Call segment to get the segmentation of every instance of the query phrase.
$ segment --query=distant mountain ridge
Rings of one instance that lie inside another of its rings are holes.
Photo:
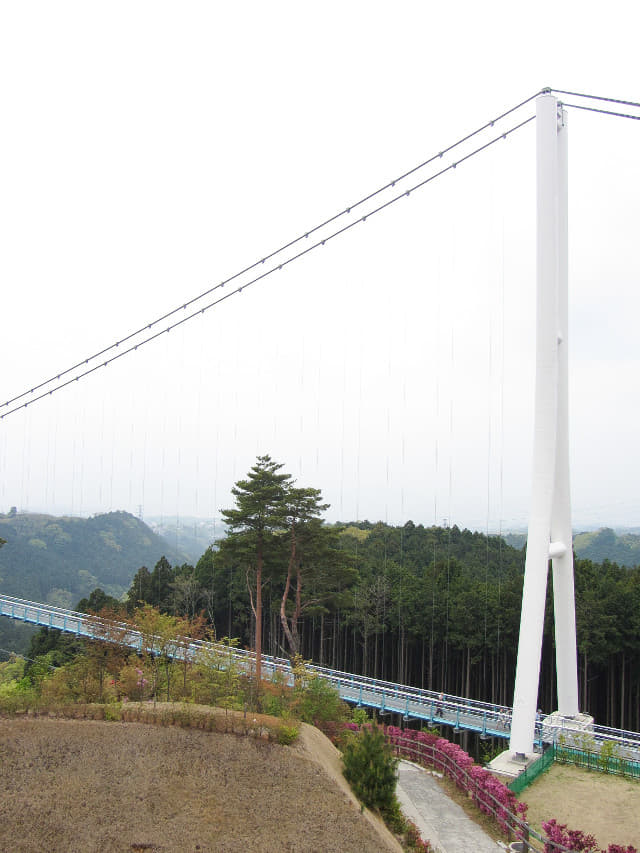
[[[96,515],[90,518],[52,516],[40,514],[9,513],[0,517],[0,537],[7,542],[0,550],[0,590],[6,594],[73,608],[81,598],[97,587],[118,599],[127,590],[136,571],[145,564],[150,570],[163,555],[173,564],[185,562],[186,558],[139,519],[126,512],[119,511]]]
[[[581,559],[588,559],[594,562],[601,563],[606,560],[630,568],[640,565],[640,535],[633,533],[627,533],[617,534],[612,528],[603,528],[593,532],[578,533],[574,537],[574,550]]]
[[[595,531],[575,533],[573,537],[574,552],[578,558],[590,560],[597,563],[608,561],[629,568],[640,566],[640,535],[632,532],[625,532],[617,533],[611,528],[606,527]],[[525,533],[509,534],[504,537],[508,544],[520,548],[525,546],[527,537]]]

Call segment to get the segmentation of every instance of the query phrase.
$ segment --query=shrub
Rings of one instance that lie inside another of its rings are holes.
[[[276,730],[277,742],[282,745],[290,745],[296,740],[299,734],[299,730],[298,727],[292,724],[289,725],[283,724]]]
[[[599,756],[599,762],[600,768],[605,772],[615,769],[616,759],[620,759],[620,750],[617,743],[610,741],[604,741],[601,746]]]
[[[261,709],[263,713],[275,716],[283,716],[288,715],[293,699],[293,691],[287,684],[285,678],[281,672],[275,672],[270,681],[265,680],[262,685],[261,704]]]
[[[582,830],[568,830],[566,824],[559,824],[553,819],[542,824],[543,829],[547,837],[547,842],[544,849],[545,853],[557,853],[558,845],[568,850],[577,851],[583,851],[583,853],[600,853],[594,836],[585,834]],[[606,851],[601,851],[601,853],[637,853],[636,848],[631,845],[625,847],[615,844],[610,844]]]
[[[137,662],[134,664],[128,664],[121,668],[118,679],[118,688],[120,693],[127,696],[132,701],[140,701],[146,697],[149,693],[149,687],[151,676]]]
[[[0,663],[0,686],[9,685],[18,681],[24,676],[25,660],[12,655],[9,661]]]
[[[26,710],[34,701],[35,697],[32,696],[32,688],[25,689],[18,686],[20,682],[15,682],[12,684],[4,685],[0,685],[0,713],[12,716],[23,710]]]
[[[348,714],[348,709],[344,702],[340,699],[339,692],[328,682],[314,674],[303,677],[298,676],[294,690],[295,698],[294,710],[302,721],[316,725],[324,722],[344,720]]]
[[[356,706],[353,710],[351,716],[353,722],[359,726],[363,725],[370,722],[370,718],[365,708]]]
[[[344,775],[358,798],[365,806],[382,811],[392,810],[396,804],[395,796],[397,759],[395,759],[383,732],[376,726],[369,728],[363,728],[355,741],[347,745],[343,755]]]
[[[557,849],[556,845],[561,845],[569,850],[584,851],[584,853],[597,853],[598,849],[597,843],[594,837],[590,835],[585,835],[582,831],[568,830],[566,825],[557,823],[554,819],[542,824],[542,827],[547,836],[548,841],[545,845],[545,853],[554,853]]]
[[[432,853],[433,849],[429,842],[423,840],[417,827],[412,821],[407,820],[404,832],[404,837],[405,843],[410,850],[420,851],[420,853]]]

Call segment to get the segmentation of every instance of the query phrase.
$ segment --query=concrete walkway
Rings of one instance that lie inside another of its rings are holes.
[[[434,777],[427,771],[407,761],[401,761],[398,768],[399,775],[396,793],[402,810],[406,817],[414,822],[420,831],[422,838],[431,842],[434,848],[442,853],[497,853],[504,850],[507,845],[501,845],[494,841],[475,823],[466,814],[463,809],[449,798],[443,791]]]

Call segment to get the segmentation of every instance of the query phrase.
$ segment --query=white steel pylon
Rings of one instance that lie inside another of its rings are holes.
[[[578,691],[569,464],[568,407],[568,255],[567,115],[555,97],[545,91],[536,100],[537,168],[537,310],[535,406],[532,487],[512,722],[509,749],[511,753],[528,755],[533,752],[548,568],[552,559],[557,672],[558,712],[565,717],[578,716]]]

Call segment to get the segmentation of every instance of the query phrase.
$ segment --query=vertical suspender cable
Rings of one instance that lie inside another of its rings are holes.
[[[498,701],[501,705],[506,703],[506,697],[501,693],[500,664],[501,640],[501,621],[502,617],[501,604],[503,545],[504,478],[504,409],[505,359],[505,256],[504,233],[504,201],[503,199],[501,225],[501,280],[500,295],[501,305],[500,320],[501,324],[500,359],[500,382],[499,386],[500,414],[500,452],[499,475],[499,555],[497,601],[497,628],[496,651],[496,664],[498,680]]]
[[[23,440],[22,445],[21,500],[21,509],[26,512],[30,508],[29,499],[30,463],[30,432],[31,408],[26,408],[24,415]]]
[[[346,354],[346,340],[344,341],[345,347],[343,351],[343,372],[342,395],[342,431],[340,455],[340,479],[339,496],[340,518],[344,518],[344,507],[343,503],[344,487],[344,451],[346,426],[345,422],[346,416],[346,389],[347,377]]]
[[[196,418],[195,441],[195,471],[194,494],[194,539],[196,538],[197,528],[196,526],[200,511],[199,503],[200,491],[200,454],[201,432],[201,424],[203,415],[202,408],[203,367],[204,357],[204,337],[202,314],[199,324],[199,353],[198,366]]]
[[[315,481],[318,482],[319,472],[320,438],[320,430],[321,420],[320,416],[321,408],[321,389],[322,385],[321,380],[322,376],[321,372],[322,364],[322,338],[319,341],[317,379],[316,406],[316,443],[315,466]]]
[[[302,340],[300,363],[299,394],[298,393],[299,416],[299,448],[298,471],[298,475],[301,481],[303,477],[304,439],[304,417],[305,395],[305,386],[304,382],[305,376],[306,352],[305,347],[305,336]]]
[[[79,508],[79,514],[84,515],[84,491],[86,440],[87,429],[86,424],[86,412],[83,406],[82,410],[81,421],[80,461],[80,485]]]
[[[432,602],[432,609],[429,688],[433,689],[433,658],[435,642],[435,621],[437,576],[438,516],[439,464],[440,405],[440,348],[441,344],[440,335],[441,258],[439,254],[436,281],[436,298],[435,327],[433,337],[435,349],[435,413],[434,422],[435,426],[434,437],[434,486],[433,505],[434,515],[433,524],[434,528],[433,555]],[[444,689],[444,679],[441,679],[441,689]],[[444,674],[444,669],[440,671]]]
[[[56,402],[55,411],[55,421],[53,445],[52,479],[51,492],[51,505],[55,507],[56,497],[56,479],[57,457],[59,422],[59,410],[60,406],[59,402]]]
[[[407,373],[406,369],[401,369],[401,376],[402,404],[403,411],[402,422],[401,445],[400,468],[401,473],[400,488],[400,520],[403,525],[408,519],[405,518],[405,489],[406,471],[405,467],[406,463],[406,426],[408,422],[407,411],[407,386],[406,381]],[[408,364],[407,341],[407,302],[403,300],[404,314],[404,327],[403,352],[402,365]]]
[[[494,280],[492,252],[487,253],[487,312],[488,336],[487,359],[487,457],[486,482],[486,549],[484,603],[483,672],[483,689],[486,689],[487,680],[486,676],[488,631],[490,548],[491,492],[491,468],[493,448],[493,385],[493,348],[494,344],[493,331],[493,302],[491,285]],[[490,238],[486,241],[489,248],[492,244],[495,206],[494,201],[495,177],[495,163],[491,157],[490,196]]]
[[[141,483],[140,508],[140,515],[141,521],[144,517],[146,490],[146,475],[147,463],[148,441],[148,407],[142,406],[143,432],[142,461]]]
[[[109,480],[109,512],[113,511],[114,507],[113,498],[114,474],[116,442],[116,417],[112,407],[110,414],[111,432],[111,458]]]
[[[360,477],[361,455],[361,431],[362,409],[362,373],[363,369],[362,362],[362,339],[360,339],[359,356],[359,380],[358,397],[357,420],[357,438],[356,461],[356,520],[360,521],[360,512],[359,508],[360,498]]]
[[[45,465],[45,479],[44,502],[44,509],[47,510],[52,507],[52,503],[50,503],[49,492],[50,462],[52,433],[51,429],[47,429],[47,443]],[[50,405],[52,405],[57,414],[57,404],[50,400]],[[3,430],[3,437],[6,437],[6,430]],[[4,482],[5,478],[3,475],[2,480],[4,491]],[[6,470],[5,465],[3,465],[2,472]]]
[[[216,404],[214,409],[215,427],[215,437],[214,446],[215,450],[214,465],[214,476],[213,499],[212,515],[213,519],[213,538],[216,539],[216,524],[217,514],[219,510],[218,501],[219,466],[220,426],[220,414],[222,410],[221,397],[220,391],[221,387],[221,363],[218,358],[217,363],[216,400]],[[231,638],[231,630],[229,626],[228,640]],[[231,581],[230,579],[229,594],[231,598]]]
[[[237,479],[237,475],[238,435],[239,405],[238,385],[234,382],[233,391],[233,398],[234,402],[233,409],[234,413],[233,422],[233,432],[232,475],[232,482],[235,483]],[[239,353],[236,351],[236,375],[239,375]],[[275,432],[275,422],[274,424],[274,434]]]
[[[390,484],[390,455],[391,433],[391,407],[390,398],[392,383],[392,372],[391,351],[389,350],[388,360],[387,381],[387,411],[386,450],[385,505],[385,523],[389,524],[389,506]]]
[[[135,446],[135,426],[139,421],[139,413],[137,405],[137,396],[132,386],[130,393],[130,404],[129,411],[131,414],[131,426],[129,440],[130,444],[129,459],[129,463],[128,467],[129,471],[128,506],[130,512],[134,513],[133,481],[136,474],[134,450]]]
[[[160,468],[161,472],[160,493],[160,514],[161,518],[160,525],[164,526],[165,489],[166,473],[166,461],[167,439],[167,407],[163,406],[162,411],[161,458],[161,464]]]
[[[488,629],[489,583],[490,541],[491,488],[491,465],[492,443],[492,378],[492,349],[493,341],[491,317],[491,310],[489,310],[488,374],[487,412],[488,418],[487,453],[487,472],[486,485],[487,489],[486,500],[486,528],[485,532],[486,538],[485,583],[484,631],[483,680],[486,685],[486,656]]]
[[[74,429],[74,433],[72,439],[71,477],[70,513],[73,517],[75,513],[75,495],[76,473],[77,445],[77,433]]]
[[[175,535],[175,547],[177,553],[179,550],[179,534],[181,523],[180,517],[181,513],[181,479],[183,462],[184,458],[183,453],[183,418],[184,406],[186,405],[184,384],[185,368],[185,325],[181,326],[180,343],[180,368],[179,373],[180,379],[179,386],[181,394],[179,403],[176,414],[176,431],[175,435],[176,455],[176,512]],[[183,309],[185,316],[187,311]]]

